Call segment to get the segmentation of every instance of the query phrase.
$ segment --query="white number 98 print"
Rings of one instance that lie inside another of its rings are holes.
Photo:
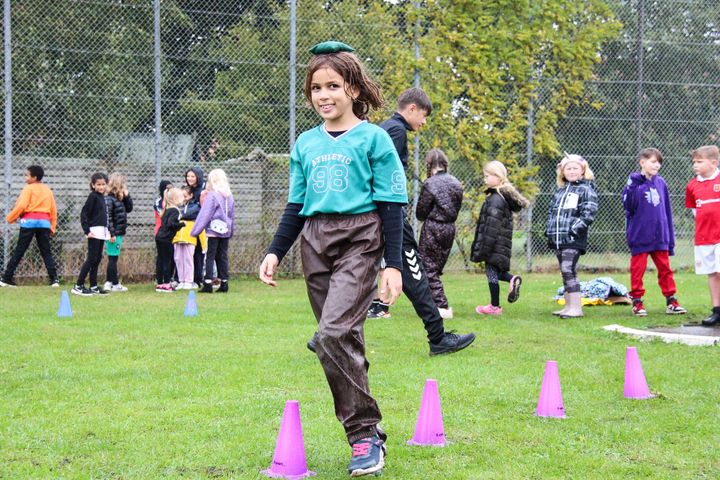
[[[319,166],[313,169],[311,179],[313,189],[315,193],[323,193],[329,190],[337,192],[341,192],[346,190],[348,186],[348,169],[346,165],[338,164],[330,166]]]

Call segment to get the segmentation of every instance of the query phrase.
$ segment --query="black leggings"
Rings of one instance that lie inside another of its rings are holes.
[[[172,281],[173,269],[173,255],[174,251],[172,242],[168,242],[158,241],[156,238],[156,247],[157,251],[156,264],[156,280],[158,285],[170,283]]]
[[[84,285],[86,277],[89,276],[90,287],[97,287],[97,276],[98,268],[102,258],[102,254],[105,240],[93,238],[88,238],[88,252],[87,257],[81,268],[76,284],[81,286]]]
[[[488,279],[488,284],[491,296],[491,306],[500,307],[499,298],[499,281],[510,282],[513,276],[507,271],[500,271],[492,265],[486,263],[486,275]]]
[[[208,247],[205,262],[205,280],[212,280],[213,274],[213,264],[216,263],[218,276],[220,280],[227,281],[229,278],[229,262],[228,255],[229,239],[227,238],[213,237],[208,237]]]
[[[119,283],[118,274],[118,270],[117,266],[118,264],[119,256],[112,256],[108,255],[107,270],[106,277],[106,281],[110,282],[114,285],[117,285]]]

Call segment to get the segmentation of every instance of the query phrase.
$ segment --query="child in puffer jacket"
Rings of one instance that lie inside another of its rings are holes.
[[[217,271],[221,282],[218,292],[224,293],[228,292],[229,268],[228,250],[229,246],[229,239],[233,236],[234,222],[234,200],[226,174],[222,169],[215,169],[210,172],[207,178],[206,188],[207,192],[203,198],[201,209],[190,234],[196,238],[204,229],[208,238],[207,254],[205,260],[205,278],[200,293],[213,293],[212,282],[213,265],[217,264]]]
[[[436,304],[442,318],[447,319],[453,318],[453,311],[448,302],[440,277],[450,254],[456,233],[455,223],[462,204],[463,194],[463,187],[459,180],[448,172],[448,158],[441,149],[430,149],[425,158],[428,175],[419,196],[416,208],[416,217],[423,222],[419,242],[419,253],[426,270],[427,277],[433,300]]]
[[[519,275],[513,275],[509,272],[512,250],[513,214],[528,206],[530,202],[521,195],[509,181],[506,167],[500,161],[491,161],[483,167],[483,180],[487,187],[485,200],[481,209],[471,250],[471,260],[475,262],[484,262],[491,300],[490,304],[476,306],[476,313],[483,315],[498,315],[502,313],[499,301],[499,281],[509,282],[508,302],[513,303],[519,298],[522,279]]]
[[[594,176],[586,160],[579,155],[566,154],[557,167],[557,189],[551,202],[545,232],[549,247],[555,251],[560,267],[564,288],[565,308],[552,313],[563,318],[571,318],[582,317],[582,297],[576,271],[576,266],[580,255],[586,253],[589,229],[595,218],[598,208],[598,198],[593,181]]]

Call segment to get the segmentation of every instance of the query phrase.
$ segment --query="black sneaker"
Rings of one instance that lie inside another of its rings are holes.
[[[212,282],[203,282],[202,287],[199,291],[199,293],[213,293],[213,291]]]
[[[318,332],[315,332],[312,337],[307,343],[306,345],[308,349],[314,353],[316,352],[316,347],[318,339]]]
[[[459,335],[452,332],[446,332],[444,336],[440,342],[436,344],[436,343],[429,342],[430,348],[430,356],[453,353],[462,350],[471,344],[475,339],[475,334],[473,333]]]
[[[222,281],[221,282],[221,283],[218,289],[217,288],[217,292],[222,293],[227,293],[229,288],[228,281],[226,280]]]
[[[13,280],[2,278],[4,279],[0,279],[0,287],[17,287],[17,285]]]
[[[381,474],[384,463],[384,457],[386,452],[386,448],[384,443],[377,434],[370,437],[364,438],[357,441],[352,444],[352,457],[348,467],[348,471],[351,477],[357,477],[372,474],[377,475]]]
[[[108,295],[109,292],[100,288],[96,286],[94,286],[89,289],[92,295],[100,295],[100,296],[104,295]]]
[[[511,278],[510,282],[510,286],[507,299],[509,303],[513,303],[519,299],[520,295],[520,287],[522,283],[522,278],[516,275]]]
[[[712,327],[718,325],[720,325],[720,313],[717,313],[713,312],[710,316],[701,321],[703,326],[708,326]]]
[[[77,295],[84,296],[92,296],[93,292],[89,289],[84,286],[76,285],[70,290],[70,293]]]
[[[50,287],[55,288],[59,288],[60,284],[58,279],[57,279],[50,280],[50,284],[49,282]]]

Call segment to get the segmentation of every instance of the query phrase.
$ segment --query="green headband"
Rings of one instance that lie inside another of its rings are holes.
[[[356,50],[354,48],[344,43],[337,41],[326,41],[317,44],[310,49],[310,52],[315,55],[336,53],[341,52],[353,52]]]

